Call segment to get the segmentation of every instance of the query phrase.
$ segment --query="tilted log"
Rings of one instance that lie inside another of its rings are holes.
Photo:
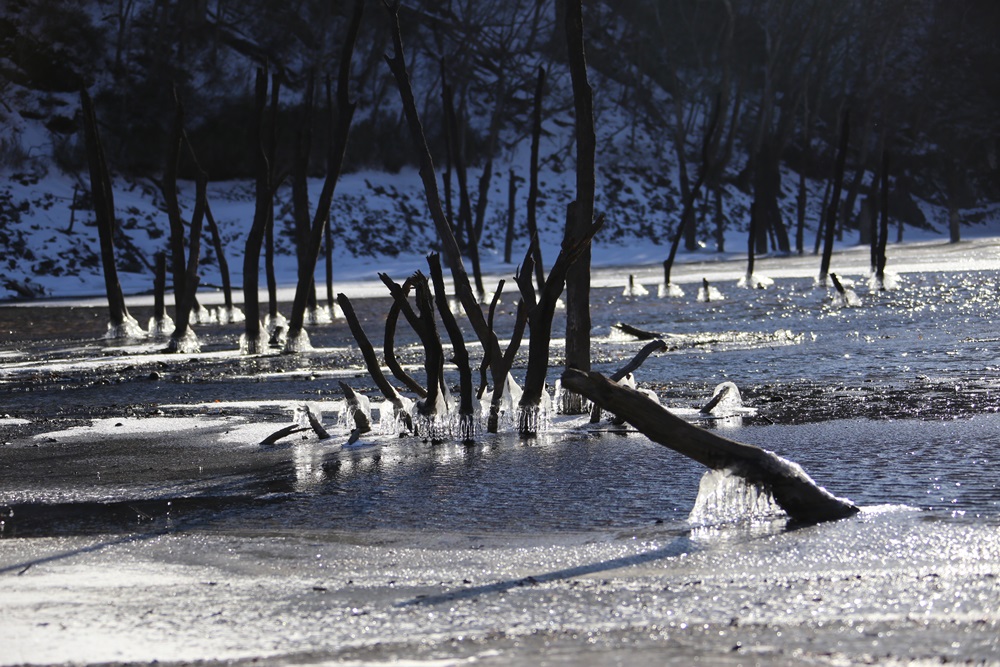
[[[599,374],[567,369],[562,376],[563,385],[622,417],[650,439],[715,470],[729,469],[749,482],[767,485],[779,505],[791,518],[805,522],[820,522],[848,517],[858,512],[859,508],[848,500],[837,498],[814,482],[798,465],[762,448],[728,439],[697,427],[674,415],[638,391],[616,384]]]

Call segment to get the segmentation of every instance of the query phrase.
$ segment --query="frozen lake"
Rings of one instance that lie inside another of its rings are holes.
[[[343,321],[312,328],[312,353],[243,358],[235,350],[241,326],[198,326],[201,355],[162,355],[163,341],[128,344],[102,342],[105,311],[82,304],[0,308],[0,321],[10,337],[0,354],[0,571],[0,664],[267,659],[274,664],[510,664],[917,664],[943,661],[1000,661],[1000,475],[997,354],[1000,281],[996,244],[985,241],[961,246],[963,260],[943,261],[947,244],[912,248],[902,264],[899,290],[871,293],[860,278],[865,253],[845,254],[840,272],[853,279],[860,304],[848,307],[814,286],[805,259],[762,260],[757,271],[776,280],[766,291],[737,288],[739,262],[676,266],[684,298],[656,299],[656,267],[594,270],[594,369],[610,374],[643,345],[613,332],[617,321],[663,334],[670,351],[650,358],[635,375],[670,409],[732,439],[762,446],[801,464],[818,483],[864,507],[856,518],[802,528],[783,519],[689,524],[703,468],[634,432],[559,416],[537,439],[485,435],[472,446],[376,435],[348,448],[338,380],[375,397]],[[295,436],[268,447],[259,441],[285,424],[303,400],[324,411],[332,440]],[[717,383],[736,383],[749,410],[721,420],[696,417]],[[358,299],[356,307],[378,349],[388,299]],[[398,354],[416,368],[423,359],[411,333],[401,324]],[[652,296],[622,297],[628,272],[650,288]],[[703,303],[695,295],[704,276],[723,296]],[[562,342],[553,339],[552,379],[562,362]],[[497,328],[508,332],[512,303],[504,303]],[[145,324],[149,306],[139,300],[132,311]]]

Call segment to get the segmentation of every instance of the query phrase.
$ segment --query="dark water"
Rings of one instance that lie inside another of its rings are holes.
[[[0,423],[0,509],[7,508],[4,536],[204,526],[222,529],[244,526],[262,529],[431,529],[445,531],[582,531],[650,526],[681,528],[694,502],[702,470],[696,464],[633,433],[629,436],[562,423],[534,440],[510,435],[484,436],[473,446],[376,436],[366,449],[342,449],[348,433],[335,427],[332,441],[290,439],[273,448],[258,447],[259,435],[235,441],[224,425],[180,434],[109,435],[99,430],[70,437],[33,436],[89,423],[91,418],[211,415],[236,427],[244,422],[288,423],[287,401],[339,401],[339,379],[375,397],[349,333],[342,322],[311,328],[313,353],[245,358],[228,353],[236,348],[241,325],[198,327],[204,355],[157,355],[158,345],[125,346],[100,340],[103,310],[67,308],[0,309],[7,340],[0,363],[0,414],[26,418],[29,424]],[[613,372],[643,344],[612,334],[616,321],[664,334],[671,351],[649,359],[637,374],[641,385],[655,389],[667,406],[684,410],[704,404],[716,383],[733,380],[757,415],[710,424],[731,438],[763,446],[799,463],[823,486],[862,505],[907,505],[949,520],[995,522],[1000,514],[1000,457],[995,453],[1000,430],[997,346],[998,280],[996,272],[909,274],[899,291],[875,293],[859,286],[860,307],[842,307],[808,280],[788,279],[763,292],[722,286],[725,299],[706,303],[685,299],[621,298],[619,289],[594,290],[594,370]],[[369,300],[355,305],[378,349],[386,300]],[[401,325],[397,350],[404,361],[418,366],[423,359],[411,333]],[[498,330],[507,332],[513,307],[505,303],[498,316]],[[554,340],[551,366],[559,368],[563,348]],[[250,402],[244,406],[206,407],[219,400]]]

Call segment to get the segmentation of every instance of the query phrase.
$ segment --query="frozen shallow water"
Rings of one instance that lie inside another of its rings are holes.
[[[594,294],[594,368],[613,372],[643,344],[612,333],[616,321],[663,333],[670,351],[649,359],[635,375],[672,410],[737,440],[762,446],[801,464],[818,483],[865,508],[856,518],[820,525],[795,527],[782,520],[688,524],[702,469],[633,432],[563,419],[536,439],[486,435],[470,447],[372,435],[351,448],[335,414],[343,405],[338,381],[374,395],[346,328],[340,322],[310,329],[313,351],[299,355],[238,356],[239,325],[198,326],[201,355],[163,355],[163,342],[105,343],[103,310],[77,307],[0,308],[11,341],[0,360],[0,585],[0,664],[136,661],[254,661],[282,664],[722,664],[851,664],[1000,663],[1000,458],[995,451],[1000,424],[996,351],[1000,283],[995,258],[948,271],[906,271],[896,292],[868,292],[856,275],[861,306],[842,308],[801,271],[778,271],[800,260],[757,266],[775,281],[766,291],[736,288],[739,269],[728,264],[687,267],[677,273],[694,283],[705,273],[726,299],[708,302],[623,296],[611,273],[598,272]],[[303,400],[322,408],[333,439],[296,436],[264,448],[260,440],[290,421]],[[726,380],[737,384],[749,410],[728,418],[695,417],[715,386]],[[366,298],[355,305],[377,347],[387,300]],[[416,373],[422,356],[403,327],[397,353]],[[562,342],[553,340],[553,368],[561,365]],[[497,328],[506,331],[512,305],[507,303]],[[983,258],[996,247],[976,246]]]

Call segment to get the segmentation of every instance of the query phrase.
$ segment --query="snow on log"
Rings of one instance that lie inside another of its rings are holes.
[[[770,488],[775,499],[785,512],[794,519],[806,522],[820,522],[848,517],[858,512],[858,507],[848,500],[837,498],[814,482],[799,465],[761,448],[728,439],[695,426],[674,415],[638,391],[613,383],[598,373],[567,369],[562,376],[562,384],[627,421],[654,442],[666,446],[714,470],[728,469],[754,483],[764,484]]]

